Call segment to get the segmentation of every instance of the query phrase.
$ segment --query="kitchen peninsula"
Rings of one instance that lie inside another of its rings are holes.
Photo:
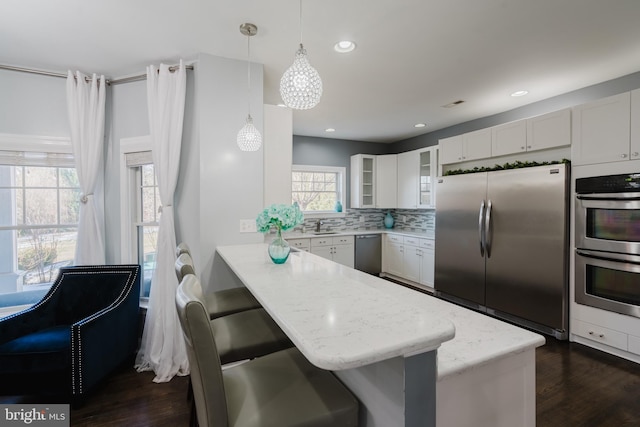
[[[303,251],[294,251],[284,265],[274,265],[268,257],[266,244],[219,246],[216,252],[254,295],[305,356],[317,366],[333,371],[356,395],[362,404],[361,425],[366,426],[505,426],[535,426],[535,348],[544,343],[544,338],[539,335],[336,263]]]

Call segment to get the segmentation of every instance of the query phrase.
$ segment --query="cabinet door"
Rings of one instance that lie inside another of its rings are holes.
[[[334,259],[333,258],[333,247],[331,246],[323,246],[319,247],[311,247],[311,251],[310,252],[314,254],[330,260]]]
[[[349,267],[354,268],[354,244],[341,244],[333,246],[333,261]]]
[[[631,160],[636,160],[640,158],[640,89],[637,89],[631,92],[631,125],[630,148],[630,156]]]
[[[565,109],[558,111],[531,118],[527,120],[527,151],[532,151],[571,145],[571,109]]]
[[[303,239],[287,239],[287,242],[291,245],[289,246],[294,247],[301,250],[308,251],[309,251],[310,247],[310,239],[306,238],[301,238]]]
[[[418,207],[423,208],[435,208],[435,180],[437,176],[438,152],[438,147],[430,147],[430,148],[418,151],[419,157]]]
[[[511,154],[526,151],[527,145],[527,129],[526,120],[520,120],[518,121],[508,123],[491,128],[492,132],[492,156],[498,156]]]
[[[465,161],[488,158],[492,157],[492,134],[491,128],[487,128],[467,133],[462,135],[463,141],[463,149],[462,154],[464,162]]]
[[[418,283],[420,282],[421,256],[421,249],[416,246],[411,246],[405,245],[404,248],[403,269],[403,273],[401,277],[403,277],[408,280]]]
[[[630,92],[621,94],[578,106],[572,110],[572,165],[593,164],[628,160],[630,148]]]
[[[462,135],[458,135],[453,137],[441,139],[439,141],[440,161],[441,165],[455,163],[464,161],[463,158],[463,148],[462,150],[463,140]]]
[[[403,209],[413,209],[417,208],[418,181],[419,165],[419,155],[417,151],[404,152],[398,155],[398,164],[397,207]]]
[[[387,244],[385,248],[385,253],[387,272],[391,274],[395,275],[399,277],[403,277],[403,252],[404,250],[403,245],[395,242],[387,241]]]
[[[421,251],[422,255],[421,260],[422,264],[421,269],[420,283],[431,288],[435,287],[434,286],[434,275],[435,255],[433,241],[431,241],[429,246],[421,245]]]
[[[359,154],[351,157],[351,169],[350,173],[351,183],[351,208],[375,208],[375,155],[367,155]]]
[[[376,208],[383,209],[396,208],[397,204],[398,177],[397,154],[391,155],[382,155],[376,156],[376,186],[376,196],[375,200],[376,204]]]

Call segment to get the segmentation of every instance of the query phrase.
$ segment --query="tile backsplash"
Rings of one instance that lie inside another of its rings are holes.
[[[373,209],[346,209],[344,217],[338,217],[322,219],[323,222],[322,229],[339,230],[372,230],[384,228],[384,218],[387,212],[390,212],[394,219],[394,224],[393,229],[409,231],[426,232],[435,232],[435,210]],[[311,231],[315,229],[317,218],[309,218],[304,221],[303,225],[296,227],[293,231],[302,231],[303,226],[307,231]]]

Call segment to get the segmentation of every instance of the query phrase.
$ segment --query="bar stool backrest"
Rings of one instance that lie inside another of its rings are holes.
[[[178,287],[176,294],[176,306],[186,345],[190,368],[191,379],[198,423],[199,427],[228,427],[228,416],[221,364],[210,323],[209,315],[203,303],[203,295],[201,285],[196,276],[192,274],[186,274]]]

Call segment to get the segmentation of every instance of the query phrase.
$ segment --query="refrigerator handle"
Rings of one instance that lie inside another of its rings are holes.
[[[491,255],[492,238],[491,219],[492,208],[492,204],[491,200],[488,200],[485,219],[485,247],[488,259]]]
[[[484,225],[485,207],[485,203],[484,199],[481,203],[479,211],[478,222],[479,239],[480,247],[480,253],[481,257],[484,257],[485,247],[485,238]]]

